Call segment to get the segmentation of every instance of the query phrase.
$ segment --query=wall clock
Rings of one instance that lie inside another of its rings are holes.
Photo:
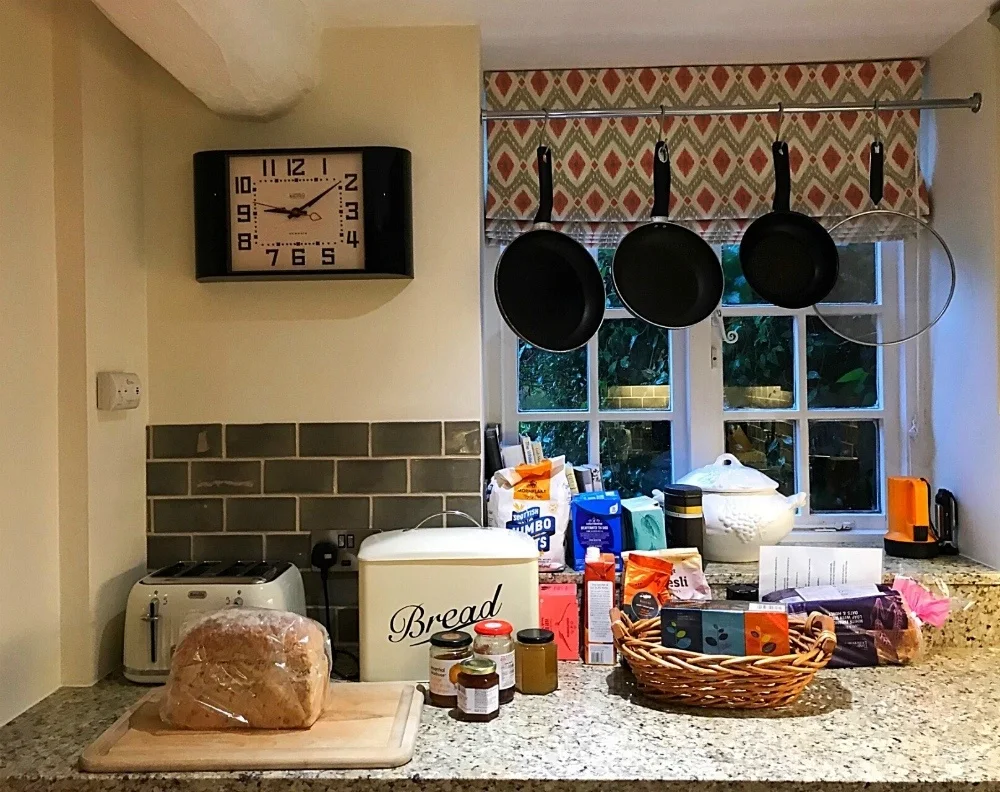
[[[194,154],[196,275],[199,281],[340,278],[412,278],[411,164],[408,150],[388,147],[359,147],[204,151]]]

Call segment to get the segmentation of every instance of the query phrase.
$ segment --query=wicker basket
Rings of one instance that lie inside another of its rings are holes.
[[[790,638],[793,654],[775,657],[710,655],[664,647],[660,642],[660,621],[658,617],[633,622],[617,608],[611,611],[616,648],[628,663],[643,694],[658,701],[698,707],[757,709],[785,706],[794,702],[818,671],[827,665],[837,644],[833,621],[830,617],[817,613],[790,619]]]

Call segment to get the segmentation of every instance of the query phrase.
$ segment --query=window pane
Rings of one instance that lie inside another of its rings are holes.
[[[624,306],[617,294],[614,288],[611,269],[615,250],[614,248],[600,248],[597,252],[597,262],[605,283],[606,299],[606,308],[623,308]]]
[[[538,421],[534,422],[520,422],[518,428],[519,433],[541,442],[546,457],[565,455],[567,462],[571,464],[586,464],[589,458],[588,445],[589,427],[586,421]]]
[[[874,304],[877,299],[877,283],[878,273],[875,243],[838,244],[839,260],[839,274],[835,287],[823,302],[828,303],[863,303]]]
[[[878,391],[877,350],[873,347],[864,346],[847,341],[829,330],[819,318],[810,316],[807,320],[808,407],[813,408],[845,408],[874,407],[878,405]],[[851,321],[861,329],[875,328],[876,318],[872,316],[855,316]]]
[[[586,347],[567,353],[554,353],[538,349],[520,340],[518,346],[518,408],[519,412],[566,410],[588,410],[587,370]]]
[[[650,409],[667,410],[670,406],[669,374],[670,370],[670,332],[636,319],[605,320],[599,331],[598,349],[599,365],[599,402],[601,410]]]
[[[765,300],[757,295],[747,282],[742,272],[739,260],[739,245],[726,245],[721,248],[721,258],[725,283],[722,304],[727,305],[753,305],[766,304]]]
[[[775,317],[751,316],[747,317],[730,317],[725,319],[725,330],[739,335],[735,344],[723,344],[724,409],[789,409],[794,406],[793,345],[793,317]]]
[[[852,511],[879,512],[879,429],[877,421],[809,421],[810,508],[814,512],[831,512]]]
[[[641,494],[651,495],[654,488],[661,489],[672,481],[671,442],[671,425],[669,421],[630,421],[626,422],[600,422],[600,456],[605,487],[609,489],[617,489],[622,497],[631,497]]]
[[[727,421],[725,427],[726,451],[737,457],[742,464],[758,469],[778,483],[780,492],[786,496],[796,493],[795,470],[795,427],[792,422],[763,421],[759,422]]]

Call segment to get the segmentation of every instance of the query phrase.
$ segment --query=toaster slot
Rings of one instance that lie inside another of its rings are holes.
[[[181,572],[176,576],[182,578],[197,577],[201,577],[206,575],[220,563],[216,561],[208,561],[206,562],[200,562]]]

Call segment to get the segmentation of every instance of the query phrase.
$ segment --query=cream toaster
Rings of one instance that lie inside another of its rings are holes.
[[[210,562],[179,562],[147,575],[134,585],[128,598],[124,636],[124,673],[129,680],[142,683],[164,683],[167,677],[173,651],[185,622],[195,615],[228,607],[250,607],[289,611],[305,616],[306,610],[303,581],[299,570],[289,562]]]

